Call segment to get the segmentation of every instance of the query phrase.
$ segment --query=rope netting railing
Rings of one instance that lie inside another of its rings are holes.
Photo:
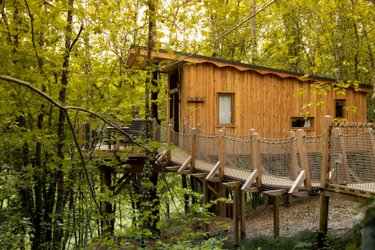
[[[337,123],[332,125],[330,130],[329,153],[329,168],[330,176],[329,183],[335,185],[367,191],[375,193],[375,150],[374,129],[373,131],[374,124],[370,123],[366,124],[347,124]]]
[[[219,145],[218,139],[218,135],[216,134],[211,134],[204,132],[200,130],[197,130],[196,137],[196,148],[195,146],[196,154],[196,159],[198,160],[205,161],[203,162],[214,164],[219,161],[219,158],[218,154],[219,150],[218,143]]]
[[[270,140],[261,138],[259,139],[260,149],[260,159],[262,170],[262,184],[269,186],[281,186],[290,187],[298,175],[300,169],[297,162],[296,138],[280,140]]]
[[[153,139],[160,140],[156,138],[158,131],[158,129],[154,120],[135,119],[130,121],[126,124],[118,125],[122,132],[115,128],[110,126],[97,125],[94,130],[89,123],[83,124],[81,133],[80,138],[83,142],[84,149],[101,149],[106,150],[115,149],[116,144],[120,147],[133,147],[136,143],[133,142],[137,140]],[[148,125],[152,134],[147,135],[146,133]]]
[[[307,156],[308,166],[313,184],[316,186],[320,185],[321,170],[321,166],[323,157],[323,143],[322,136],[306,136],[303,138]]]
[[[172,151],[173,153],[171,159],[174,163],[182,164],[191,154],[192,151],[190,130],[189,129],[184,127],[181,133],[177,132],[173,130],[167,132],[170,132],[172,137],[170,142],[172,147],[173,147]]]
[[[241,169],[250,171],[254,170],[253,161],[253,144],[252,140],[250,136],[242,136],[224,135],[225,141],[225,166],[232,168]]]
[[[175,131],[172,131],[172,136],[173,140],[172,142],[173,146],[179,149],[184,151],[189,154],[191,154],[191,141],[190,130],[188,129],[184,129],[182,133],[179,133]]]
[[[168,126],[167,126],[164,124],[156,124],[155,129],[155,136],[154,136],[156,141],[158,141],[162,143],[167,143],[168,139]]]

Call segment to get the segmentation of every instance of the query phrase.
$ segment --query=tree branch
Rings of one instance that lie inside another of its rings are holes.
[[[69,48],[69,53],[71,52],[75,44],[79,38],[83,30],[83,24],[82,26],[81,24],[80,29],[77,35],[77,36],[73,41]]]
[[[51,97],[45,93],[33,86],[29,83],[9,76],[4,75],[0,75],[0,80],[4,80],[4,81],[16,83],[17,85],[25,87],[29,89],[43,98],[47,100],[55,106],[59,108],[67,111],[70,110],[74,110],[84,112],[96,117],[104,122],[110,126],[114,127],[115,129],[126,136],[131,142],[150,153],[153,154],[153,152],[149,149],[148,148],[132,139],[130,135],[123,130],[114,123],[110,121],[102,115],[96,113],[88,109],[82,107],[74,106],[65,106],[56,101]]]

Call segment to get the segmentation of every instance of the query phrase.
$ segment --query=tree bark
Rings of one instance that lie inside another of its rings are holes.
[[[63,236],[63,215],[65,200],[64,174],[63,170],[64,150],[65,141],[66,137],[65,132],[66,117],[67,113],[65,109],[60,109],[59,112],[58,124],[57,133],[58,138],[57,151],[57,156],[61,159],[56,174],[57,196],[56,205],[54,226],[54,230],[53,247],[57,249],[61,249],[61,244]],[[66,94],[68,83],[68,72],[70,60],[71,40],[73,21],[73,8],[74,0],[69,0],[68,5],[67,22],[65,34],[65,43],[63,61],[63,67],[61,81],[61,88],[59,92],[59,102],[64,105],[66,101]]]

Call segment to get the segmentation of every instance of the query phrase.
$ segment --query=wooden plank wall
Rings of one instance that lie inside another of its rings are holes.
[[[326,103],[322,107],[313,109],[314,124],[313,129],[305,131],[309,135],[315,135],[320,134],[322,117],[326,115],[334,116],[335,107],[335,96],[332,92],[325,96],[315,94],[314,89],[308,81],[302,81],[293,77],[287,78],[281,78],[275,75],[262,75],[252,71],[240,71],[232,67],[224,67],[220,68],[210,63],[203,63],[199,64],[185,64],[183,68],[182,81],[180,92],[180,120],[192,127],[198,127],[207,132],[216,133],[221,127],[217,125],[218,109],[217,92],[233,92],[235,103],[235,126],[226,128],[227,133],[242,135],[249,134],[250,129],[254,128],[263,138],[286,138],[291,127],[291,117],[299,117],[304,103],[321,100]],[[346,118],[351,122],[366,122],[366,93],[349,90],[345,96],[336,97],[340,99],[346,99],[346,105],[355,105],[357,109],[356,113],[346,112]],[[302,88],[308,89],[308,93],[303,96],[293,96]],[[204,102],[187,102],[188,98],[204,98]]]

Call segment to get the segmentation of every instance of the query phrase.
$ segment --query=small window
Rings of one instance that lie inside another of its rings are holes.
[[[234,94],[232,93],[219,93],[218,96],[218,121],[219,125],[233,125],[234,123],[234,112],[233,114],[234,106]]]
[[[335,117],[338,118],[344,118],[344,114],[345,100],[335,100]]]
[[[313,117],[306,118],[306,119],[302,117],[292,117],[291,121],[292,123],[292,128],[298,128],[311,129],[313,126]]]

